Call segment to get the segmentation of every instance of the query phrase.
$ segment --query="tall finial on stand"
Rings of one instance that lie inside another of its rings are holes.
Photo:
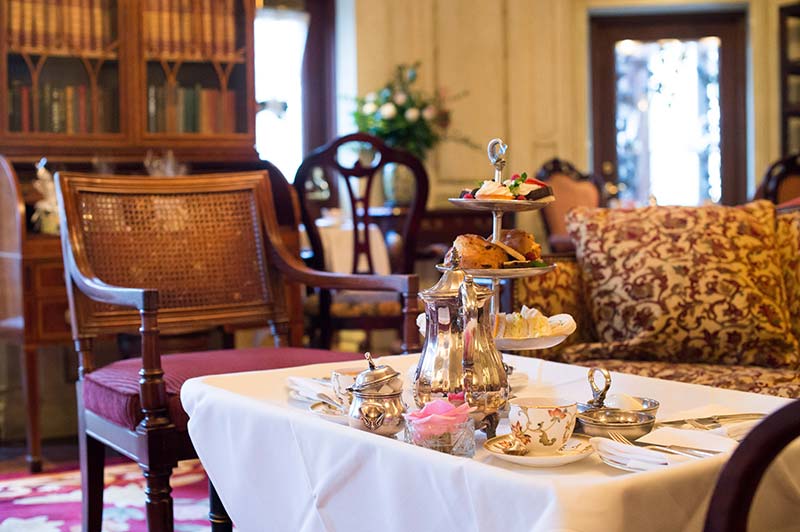
[[[498,183],[502,182],[502,172],[506,164],[505,154],[508,148],[508,146],[499,138],[495,138],[490,141],[487,147],[488,158],[495,169],[494,181]]]

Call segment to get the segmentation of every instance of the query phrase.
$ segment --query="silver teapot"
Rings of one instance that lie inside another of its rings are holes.
[[[406,408],[402,398],[402,382],[399,377],[400,373],[386,365],[376,366],[368,351],[365,356],[370,367],[358,375],[353,386],[346,389],[353,395],[349,410],[348,423],[350,427],[386,436],[393,436],[404,429]]]
[[[454,248],[451,259],[452,267],[444,273],[436,285],[419,293],[425,303],[427,323],[424,345],[414,376],[413,391],[415,402],[420,408],[426,403],[439,398],[455,403],[463,401],[477,408],[473,413],[476,427],[483,429],[489,437],[493,437],[499,420],[499,413],[507,404],[509,390],[507,374],[500,354],[496,348],[491,334],[490,313],[486,304],[494,293],[492,289],[479,286],[459,266],[460,258]]]

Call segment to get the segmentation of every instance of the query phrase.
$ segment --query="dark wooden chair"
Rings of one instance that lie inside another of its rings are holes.
[[[767,170],[763,179],[755,194],[755,199],[767,199],[776,204],[782,204],[800,197],[800,155],[796,154],[771,164]]]
[[[289,187],[280,174],[271,176],[264,172],[161,178],[126,176],[99,176],[64,173],[57,175],[64,262],[75,344],[80,360],[77,388],[84,530],[100,531],[102,515],[104,446],[108,446],[139,463],[145,478],[146,511],[149,531],[171,531],[173,527],[170,475],[178,461],[196,456],[186,428],[188,419],[180,404],[181,384],[189,378],[211,374],[279,368],[325,361],[351,360],[357,355],[295,347],[303,326],[292,306],[298,305],[300,284],[337,289],[383,290],[403,294],[405,348],[417,351],[419,342],[416,324],[418,279],[411,275],[359,276],[318,272],[306,267],[289,247],[298,247],[297,220],[281,229],[276,220],[272,188]],[[275,347],[201,352],[160,356],[158,333],[222,325],[270,325],[276,341]],[[142,358],[122,360],[96,369],[91,350],[96,336],[131,330],[139,327]],[[211,487],[212,507],[211,517],[214,530],[231,530]]]
[[[764,474],[770,465],[783,449],[800,436],[800,399],[786,405],[766,418],[752,430],[738,446],[722,470],[711,498],[704,528],[705,532],[745,532],[747,528],[748,518],[755,493]]]
[[[404,216],[400,232],[386,235],[392,273],[411,274],[414,270],[418,230],[425,211],[429,186],[427,173],[421,162],[408,152],[388,147],[381,139],[362,133],[355,133],[338,138],[312,152],[303,162],[296,173],[294,185],[301,202],[302,220],[307,232],[313,255],[309,264],[320,271],[325,269],[325,252],[315,220],[317,210],[310,199],[306,197],[307,184],[321,171],[331,186],[346,191],[346,199],[351,207],[353,232],[352,273],[375,274],[373,251],[370,247],[368,226],[372,223],[370,212],[370,198],[383,169],[390,163],[407,166],[415,178],[414,198],[408,208],[396,210]],[[329,349],[335,330],[348,329],[372,330],[379,329],[398,329],[402,323],[398,299],[377,302],[339,303],[335,300],[340,294],[332,295],[328,290],[320,290],[311,298],[306,308],[311,317],[312,344]],[[365,161],[357,153],[369,154],[371,161]],[[351,155],[352,163],[344,163],[345,155]]]
[[[552,253],[560,253],[574,251],[574,246],[567,234],[565,216],[571,209],[580,206],[601,206],[605,204],[603,182],[598,176],[584,174],[578,171],[571,163],[557,158],[545,162],[536,174],[536,178],[546,182],[552,187],[556,201],[546,207],[542,211],[542,217],[548,236],[548,242]]]

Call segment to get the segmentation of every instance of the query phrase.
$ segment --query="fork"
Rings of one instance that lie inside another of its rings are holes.
[[[614,431],[609,431],[608,435],[612,440],[622,444],[636,446],[650,449],[671,454],[680,455],[693,458],[705,458],[719,453],[715,451],[706,450],[674,445],[661,445],[649,444],[642,442],[633,442],[623,435]]]

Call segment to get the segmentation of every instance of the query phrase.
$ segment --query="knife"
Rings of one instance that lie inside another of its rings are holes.
[[[768,414],[760,413],[740,413],[736,414],[721,414],[704,417],[656,422],[656,426],[680,426],[694,422],[705,425],[716,423],[721,423],[724,421],[743,421],[760,419],[766,416]]]

